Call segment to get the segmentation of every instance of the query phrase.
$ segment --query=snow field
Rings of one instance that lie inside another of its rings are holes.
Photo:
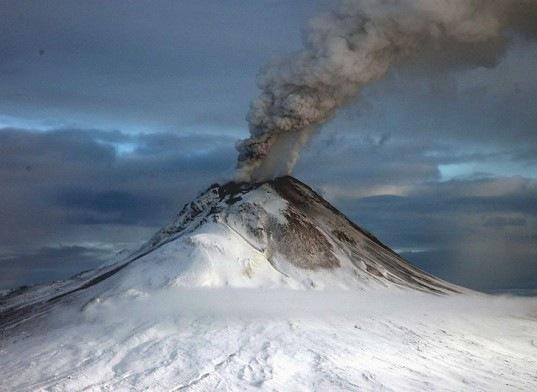
[[[366,294],[347,291],[321,291],[258,289],[195,289],[171,287],[145,295],[113,297],[99,301],[88,301],[81,312],[71,305],[56,309],[54,316],[40,320],[20,333],[3,341],[0,359],[1,390],[9,391],[45,390],[62,391],[85,390],[189,390],[198,391],[221,390],[376,390],[399,391],[403,390],[484,391],[535,390],[537,383],[537,299],[458,295],[449,298],[410,293],[391,293],[385,290],[372,291]]]

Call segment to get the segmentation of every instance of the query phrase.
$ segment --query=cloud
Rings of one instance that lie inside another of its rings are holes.
[[[303,0],[291,2],[244,2],[235,0],[224,3],[203,0],[186,3],[157,1],[150,7],[119,2],[102,7],[84,3],[55,2],[56,6],[15,2],[3,5],[0,11],[2,39],[0,43],[0,113],[50,123],[50,128],[74,124],[85,127],[119,127],[137,130],[165,130],[211,124],[245,132],[244,117],[249,100],[255,89],[255,74],[259,66],[277,53],[294,49],[299,43],[298,26],[316,11],[318,4]]]
[[[3,277],[0,280],[0,289],[14,288],[23,285],[29,285],[45,283],[56,280],[66,279],[82,271],[93,269],[103,264],[110,256],[110,249],[101,249],[97,247],[71,246],[63,246],[59,247],[44,247],[28,253],[19,253],[15,255],[0,257],[0,275]]]
[[[534,244],[537,237],[537,181],[525,179],[490,178],[469,180],[454,180],[446,182],[432,182],[412,187],[403,195],[382,195],[367,197],[345,197],[341,195],[334,201],[345,212],[359,223],[375,233],[384,241],[422,268],[450,281],[480,289],[533,287],[537,274],[537,249]]]
[[[72,231],[81,233],[78,241],[102,240],[98,229],[124,226],[124,239],[119,242],[129,242],[126,238],[134,232],[128,228],[139,226],[155,230],[167,221],[182,204],[188,201],[212,182],[226,178],[232,170],[234,157],[234,139],[225,136],[211,135],[180,136],[172,134],[152,134],[129,135],[116,131],[88,130],[60,130],[43,132],[3,128],[0,132],[0,182],[5,185],[0,189],[0,219],[3,223],[0,229],[0,243],[4,252],[17,250],[25,252],[69,238],[75,242]],[[92,234],[88,233],[87,225],[95,226]],[[144,238],[135,237],[131,241],[131,245]],[[121,152],[124,145],[132,147],[126,152]]]
[[[525,226],[527,223],[527,219],[520,217],[510,217],[498,216],[496,217],[488,218],[483,225],[488,226],[497,227],[514,226]]]
[[[114,190],[96,192],[90,189],[77,188],[59,191],[56,206],[69,211],[68,223],[91,224],[122,223],[120,224],[147,224],[151,222],[155,219],[155,210],[158,210],[158,205],[166,204],[167,200],[161,198],[159,194],[153,197],[141,196],[129,192]]]

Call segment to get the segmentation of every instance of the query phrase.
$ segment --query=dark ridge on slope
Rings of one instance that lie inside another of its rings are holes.
[[[297,184],[307,189],[313,195],[315,200],[335,214],[346,220],[350,225],[367,237],[373,242],[394,254],[399,255],[390,248],[384,244],[370,232],[362,228],[349,219],[336,208],[323,198],[310,187],[299,180],[291,176],[282,176],[268,182],[274,185],[275,189],[279,192],[282,197],[295,203],[305,205],[303,199],[293,198],[292,190],[296,190],[296,187],[289,186],[289,183],[293,184]]]
[[[306,202],[310,200],[323,206],[336,216],[342,219],[354,229],[363,235],[370,241],[392,255],[395,259],[397,263],[391,262],[383,263],[383,266],[387,268],[399,276],[404,276],[405,280],[413,285],[418,286],[426,290],[438,293],[443,293],[436,288],[438,288],[457,293],[461,291],[438,278],[418,268],[403,258],[373,235],[350,220],[343,214],[308,186],[295,178],[290,176],[284,176],[265,182],[272,186],[281,196],[292,204],[304,210],[308,215],[314,213],[312,209],[314,204]],[[345,233],[337,231],[333,233],[345,241],[349,242],[350,238],[346,238]],[[379,273],[374,266],[367,265],[367,272],[375,275]],[[305,194],[301,188],[305,189],[308,194]]]

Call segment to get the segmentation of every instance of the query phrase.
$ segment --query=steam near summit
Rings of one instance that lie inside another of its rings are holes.
[[[531,0],[344,0],[337,9],[312,20],[304,36],[304,47],[300,52],[270,64],[261,72],[258,83],[261,93],[252,103],[247,117],[251,136],[236,145],[239,153],[236,178],[241,181],[263,180],[291,172],[299,156],[300,151],[315,129],[333,116],[336,111],[359,93],[362,87],[385,76],[392,66],[403,60],[419,61],[424,52],[443,58],[455,47],[467,49],[457,51],[457,62],[464,62],[474,66],[489,66],[489,59],[474,55],[482,46],[497,56],[501,54],[512,33],[521,33],[531,37],[536,31],[537,1]]]

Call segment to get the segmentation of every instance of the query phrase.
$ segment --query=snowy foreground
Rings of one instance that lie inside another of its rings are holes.
[[[7,333],[1,342],[0,359],[1,389],[7,391],[34,390],[200,390],[361,390],[429,390],[476,391],[537,390],[537,300],[476,295],[438,296],[401,291],[396,292],[376,291],[369,292],[238,289],[168,289],[149,296],[134,295],[89,303],[81,311],[68,304],[62,304],[46,317],[15,328],[17,333]]]

